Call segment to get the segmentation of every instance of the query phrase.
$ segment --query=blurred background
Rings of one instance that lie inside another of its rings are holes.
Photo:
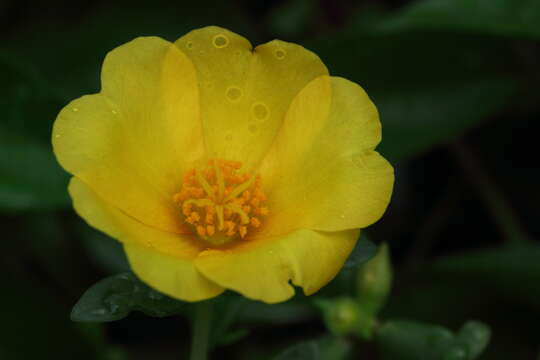
[[[378,107],[383,125],[383,140],[379,150],[396,166],[396,185],[392,202],[384,218],[366,231],[373,243],[389,242],[395,274],[393,291],[381,317],[415,319],[456,329],[468,319],[478,319],[492,327],[492,342],[480,359],[538,359],[540,342],[540,234],[538,145],[540,105],[540,0],[406,0],[356,1],[348,0],[234,1],[134,1],[0,0],[0,223],[3,239],[0,254],[0,359],[182,359],[189,352],[190,324],[185,316],[153,318],[136,311],[121,321],[106,323],[79,323],[70,321],[70,310],[86,289],[100,279],[129,269],[119,244],[92,229],[74,214],[65,188],[69,177],[56,163],[50,145],[51,126],[59,110],[72,99],[99,91],[100,64],[108,51],[140,35],[156,35],[172,41],[195,28],[213,24],[223,26],[248,38],[255,45],[277,38],[298,43],[319,54],[333,75],[345,77],[362,85]],[[215,359],[267,359],[289,345],[327,332],[319,314],[305,298],[299,297],[275,307],[250,302],[239,315],[235,328],[248,331],[247,336],[214,350]],[[379,359],[375,345],[354,341],[351,359]],[[321,294],[348,294],[340,275]]]

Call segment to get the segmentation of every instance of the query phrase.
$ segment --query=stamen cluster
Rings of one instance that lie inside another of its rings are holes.
[[[217,159],[208,161],[208,165],[204,170],[191,169],[184,176],[181,191],[174,195],[174,201],[180,206],[186,222],[192,225],[198,236],[216,245],[222,244],[238,237],[245,238],[248,233],[254,231],[262,225],[261,218],[268,215],[269,211],[265,204],[267,197],[261,189],[261,179],[259,175],[255,176],[239,172],[242,166],[242,162]]]

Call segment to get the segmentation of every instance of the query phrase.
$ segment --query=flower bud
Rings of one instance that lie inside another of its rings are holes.
[[[376,315],[384,305],[391,289],[392,279],[392,271],[389,253],[388,245],[384,242],[379,248],[375,257],[363,265],[358,270],[356,280],[356,287],[358,299],[362,311],[372,315]]]
[[[324,320],[327,327],[333,334],[338,336],[355,334],[365,339],[371,338],[374,321],[373,317],[363,311],[358,303],[355,299],[348,297],[343,297],[330,300],[317,299],[316,303],[323,312]]]

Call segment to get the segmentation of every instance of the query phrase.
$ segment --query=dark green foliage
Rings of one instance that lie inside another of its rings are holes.
[[[169,316],[180,313],[186,304],[171,298],[152,289],[142,282],[132,273],[128,272],[107,278],[100,281],[88,289],[74,307],[71,314],[71,319],[75,321],[102,322],[114,321],[124,318],[132,311],[136,310],[141,311],[150,316],[162,317]]]
[[[478,0],[474,1],[466,0],[421,0],[406,6],[380,25],[378,29],[390,31],[401,31],[409,29],[438,29],[477,32],[517,37],[521,36],[535,38],[540,37],[540,3],[535,0]]]
[[[382,325],[378,332],[377,340],[383,359],[392,360],[472,360],[477,358],[482,352],[489,341],[490,331],[484,324],[477,322],[467,322],[456,335],[441,326],[402,320],[391,320]]]
[[[355,247],[352,251],[344,265],[344,269],[349,269],[357,267],[365,263],[375,256],[377,250],[377,246],[372,242],[363,234],[358,241]]]

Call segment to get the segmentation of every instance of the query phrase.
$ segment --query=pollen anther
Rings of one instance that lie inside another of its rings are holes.
[[[260,176],[254,176],[248,173],[241,173],[242,162],[216,159],[208,161],[208,166],[203,169],[191,169],[184,174],[182,187],[179,192],[173,195],[174,202],[179,205],[186,222],[192,226],[195,233],[201,238],[215,245],[221,245],[238,238],[242,239],[249,238],[249,234],[256,231],[262,225],[261,218],[268,215],[269,211],[265,206],[266,196],[262,190],[262,182]]]

